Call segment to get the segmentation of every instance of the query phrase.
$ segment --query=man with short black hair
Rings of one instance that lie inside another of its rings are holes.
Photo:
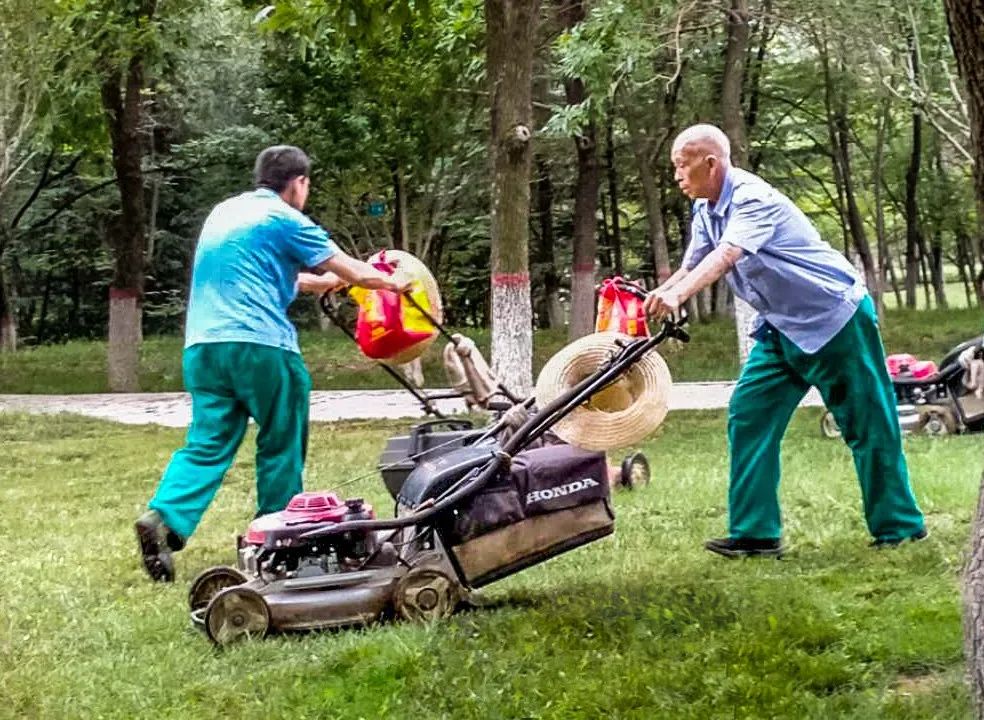
[[[867,525],[877,548],[926,537],[924,522],[910,487],[891,379],[888,374],[873,302],[852,264],[820,238],[814,226],[791,201],[756,175],[731,166],[729,139],[720,129],[703,123],[686,129],[676,138],[670,153],[679,187],[694,203],[691,240],[679,270],[648,296],[645,310],[660,317],[677,311],[688,298],[725,276],[734,293],[760,314],[752,335],[756,339],[729,403],[728,435],[731,454],[729,498],[729,537],[708,540],[706,549],[724,556],[779,556],[782,552],[778,488],[780,477],[780,443],[791,416],[811,385],[817,387],[854,455]]]
[[[301,491],[307,441],[310,377],[300,354],[296,331],[286,313],[298,290],[321,294],[345,283],[403,293],[410,281],[386,274],[340,251],[327,232],[302,213],[310,188],[310,160],[300,148],[282,145],[267,148],[258,155],[254,170],[255,189],[218,204],[205,221],[196,248],[187,313],[183,371],[184,383],[192,398],[192,418],[185,446],[174,454],[145,513],[135,524],[145,569],[156,582],[174,580],[173,553],[185,545],[217,491],[243,439],[250,417],[258,426],[256,457],[257,515],[283,510],[292,496]],[[304,273],[308,268],[322,274]]]

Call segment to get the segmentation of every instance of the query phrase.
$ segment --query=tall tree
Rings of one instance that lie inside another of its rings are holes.
[[[614,112],[610,103],[606,113],[606,147],[605,152],[607,189],[610,212],[610,250],[613,261],[613,270],[616,276],[621,276],[623,272],[623,259],[619,202],[618,175],[616,160],[614,129]]]
[[[493,372],[512,392],[525,396],[532,387],[532,317],[528,260],[530,197],[529,181],[532,156],[532,71],[535,41],[540,9],[540,0],[485,0],[486,38],[486,72],[490,91],[492,186],[491,246],[492,345]]]
[[[146,34],[152,25],[157,7],[157,0],[142,0],[136,4],[124,3],[118,10],[118,21],[134,34],[123,35],[124,41],[119,45],[103,46],[98,65],[102,75],[101,96],[111,143],[113,164],[121,202],[119,215],[109,226],[108,240],[114,254],[114,270],[109,292],[108,364],[110,390],[120,392],[133,392],[139,389],[139,350],[142,340],[142,299],[145,279],[146,213],[142,164],[145,144],[145,100],[143,96],[147,85],[147,67],[151,41]]]
[[[917,103],[913,102],[911,116],[911,139],[908,168],[906,172],[905,193],[906,243],[905,257],[906,263],[905,286],[907,307],[912,308],[916,307],[920,262],[920,249],[922,242],[918,201],[918,188],[922,155],[922,112]],[[919,83],[920,62],[915,35],[917,28],[912,28],[908,34],[907,40],[911,61],[911,65],[915,84]]]
[[[964,82],[970,123],[971,149],[974,160],[974,175],[979,223],[984,220],[984,0],[944,0],[950,36],[959,72]],[[964,627],[965,649],[975,707],[975,716],[980,720],[984,720],[984,477],[983,475],[978,504],[971,531],[971,547],[964,575]]]
[[[597,136],[595,120],[590,116],[575,134],[574,139],[577,161],[577,169],[574,193],[574,205],[573,250],[571,296],[571,313],[568,333],[571,340],[587,335],[592,331],[594,323],[595,271],[595,258],[597,251],[597,220],[599,179],[599,166],[597,152]],[[585,19],[583,0],[559,0],[558,11],[561,27],[568,33]],[[579,106],[587,100],[587,93],[583,79],[579,77],[565,77],[564,82],[566,99],[569,106]]]
[[[742,91],[749,47],[749,13],[747,0],[731,0],[726,19],[727,41],[721,89],[721,113],[723,129],[728,136],[732,150],[732,158],[737,167],[748,168],[749,152],[746,125],[746,116],[742,106]],[[749,334],[756,315],[752,307],[739,298],[735,297],[735,317],[740,363],[745,364],[753,342]]]
[[[15,290],[5,266],[6,251],[13,245],[17,222],[23,214],[15,192],[18,179],[29,173],[31,161],[38,151],[37,137],[42,113],[54,68],[51,62],[51,38],[47,35],[50,19],[41,5],[23,0],[0,0],[0,79],[0,352],[13,351],[17,346],[17,327],[15,307]],[[28,196],[28,202],[37,197],[32,191]]]

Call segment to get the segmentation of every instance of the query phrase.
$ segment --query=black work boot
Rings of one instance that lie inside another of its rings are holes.
[[[908,537],[886,539],[884,538],[873,540],[868,546],[878,549],[884,548],[897,547],[906,541],[916,542],[924,539],[928,536],[928,532],[925,528]]]
[[[172,552],[180,550],[184,547],[184,540],[164,524],[159,514],[153,510],[149,510],[136,521],[135,528],[145,569],[151,578],[157,582],[174,582],[174,566]]]
[[[710,551],[729,558],[750,557],[767,557],[780,558],[785,550],[779,540],[765,539],[735,538],[720,538],[710,540],[705,543],[705,548]]]

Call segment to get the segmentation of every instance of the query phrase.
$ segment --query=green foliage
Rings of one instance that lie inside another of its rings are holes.
[[[479,326],[489,324],[489,231],[488,96],[484,81],[484,4],[476,0],[374,0],[255,2],[160,3],[151,22],[131,23],[137,3],[2,1],[7,11],[0,20],[0,54],[27,79],[19,83],[43,91],[28,153],[35,153],[0,202],[0,226],[30,197],[51,150],[53,173],[81,158],[55,187],[45,188],[6,241],[0,262],[15,293],[21,336],[28,345],[103,334],[110,267],[102,241],[118,207],[97,77],[135,48],[148,52],[146,202],[155,209],[147,250],[146,334],[180,333],[189,268],[200,223],[217,201],[249,187],[253,158],[264,145],[288,141],[307,149],[315,161],[310,213],[351,253],[363,255],[395,243],[398,191],[406,203],[407,249],[425,258],[439,279],[452,325]],[[876,245],[876,140],[884,121],[881,198],[886,246],[898,273],[905,245],[904,185],[909,158],[913,101],[925,117],[919,193],[921,227],[929,249],[936,245],[949,281],[960,281],[956,267],[971,253],[975,272],[981,271],[981,244],[966,160],[953,143],[961,140],[962,106],[951,90],[954,73],[941,7],[927,0],[900,5],[877,0],[833,4],[751,1],[745,99],[753,168],[795,200],[836,248],[844,248],[845,235],[831,158],[823,68],[826,57],[837,89],[846,92],[855,188],[870,242]],[[725,39],[721,7],[661,0],[603,0],[588,4],[586,21],[558,35],[555,6],[545,6],[538,74],[537,166],[548,169],[552,186],[553,262],[566,303],[570,269],[575,161],[570,139],[589,119],[597,122],[599,158],[605,163],[605,127],[611,121],[621,249],[627,274],[646,279],[653,265],[630,117],[640,126],[643,155],[660,187],[668,246],[675,261],[686,246],[687,205],[672,184],[666,146],[675,130],[695,120],[717,120]],[[613,226],[604,166],[601,196],[606,233],[599,220],[599,264],[608,263]],[[562,82],[571,76],[584,79],[589,99],[577,106],[565,105]],[[909,78],[910,39],[921,55],[920,76]],[[535,256],[530,264],[541,278],[547,262]],[[533,246],[540,233],[540,217],[531,218]],[[368,215],[369,203],[383,207],[383,216]]]
[[[727,464],[724,413],[671,413],[660,431],[642,447],[654,462],[654,484],[638,492],[616,494],[617,534],[486,588],[479,595],[487,607],[427,627],[395,622],[370,629],[270,638],[216,651],[190,626],[186,608],[188,583],[199,570],[233,559],[233,538],[254,515],[254,464],[252,432],[195,538],[178,557],[178,582],[165,588],[148,583],[138,562],[131,524],[153,490],[154,480],[184,436],[180,430],[125,426],[66,416],[0,415],[0,438],[9,461],[0,466],[0,561],[5,569],[0,591],[0,684],[4,689],[0,718],[137,717],[212,718],[585,718],[689,719],[760,718],[954,720],[971,717],[963,675],[958,579],[980,474],[979,440],[912,438],[906,444],[915,490],[929,517],[930,539],[895,550],[869,550],[850,455],[843,444],[820,438],[817,411],[799,412],[783,445],[783,498],[789,554],[783,561],[727,561],[702,551],[701,541],[724,531]],[[318,424],[312,429],[307,485],[324,489],[369,472],[343,492],[366,497],[384,515],[391,502],[371,467],[386,438],[406,424]]]

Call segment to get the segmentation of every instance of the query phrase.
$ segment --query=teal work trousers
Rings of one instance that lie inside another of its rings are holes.
[[[731,538],[778,539],[781,535],[781,518],[778,491],[780,476],[780,443],[793,413],[811,386],[816,386],[828,409],[832,412],[851,451],[860,485],[865,517],[869,532],[880,541],[904,540],[924,529],[923,517],[912,492],[902,446],[894,393],[886,368],[875,308],[867,296],[846,326],[816,353],[807,354],[773,328],[753,346],[729,405],[728,435],[731,456],[729,498],[729,530]]]
[[[149,504],[150,508],[157,511],[169,528],[185,539],[191,536],[215,495],[243,440],[250,416],[258,426],[256,446],[256,474],[258,515],[284,509],[291,497],[302,490],[302,474],[307,447],[310,377],[300,355],[286,350],[252,343],[227,342],[192,345],[183,352],[183,379],[192,400],[192,415],[185,446],[173,455]]]

